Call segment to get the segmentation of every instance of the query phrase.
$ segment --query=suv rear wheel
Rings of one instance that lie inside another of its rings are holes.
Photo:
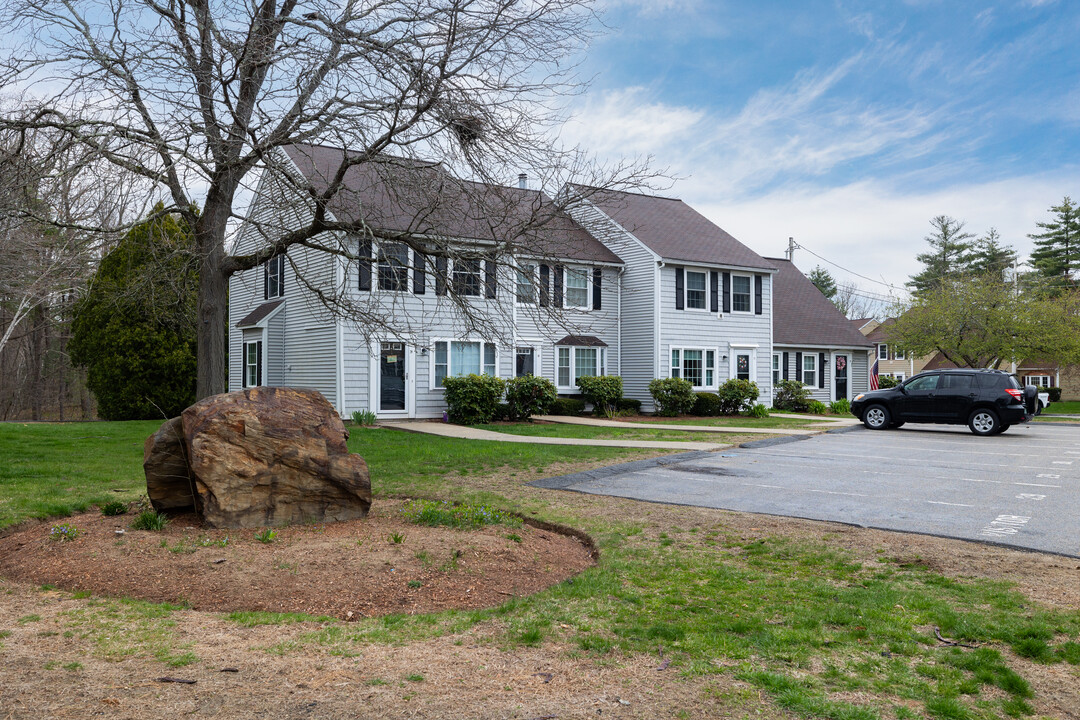
[[[879,430],[887,428],[890,423],[890,415],[888,410],[882,405],[873,405],[866,410],[863,416],[863,423],[868,429],[875,430]]]
[[[997,434],[1000,430],[1000,421],[997,415],[993,410],[982,408],[974,411],[970,416],[968,422],[970,430],[976,435],[985,436]]]

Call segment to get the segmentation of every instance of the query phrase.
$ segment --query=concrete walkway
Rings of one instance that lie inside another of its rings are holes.
[[[854,420],[850,423],[843,419],[836,422],[822,423],[821,427],[811,429],[777,428],[760,428],[729,426],[712,426],[669,423],[653,423],[629,422],[588,417],[562,416],[538,416],[534,419],[556,423],[614,428],[638,428],[687,432],[784,435],[813,435],[838,427],[846,427],[859,422]],[[803,418],[803,416],[784,416],[772,415],[772,417],[790,417]]]
[[[535,444],[566,445],[675,450],[691,451],[698,450],[710,451],[731,447],[727,444],[710,442],[621,440],[544,437],[508,434],[448,423],[438,422],[403,421],[383,423],[385,427],[419,433],[466,439]],[[627,423],[615,423],[616,427],[627,427]],[[669,430],[682,428],[663,427]]]

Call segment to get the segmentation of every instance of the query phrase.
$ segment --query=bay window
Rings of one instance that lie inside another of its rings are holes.
[[[557,387],[567,389],[576,387],[579,379],[584,376],[601,376],[606,374],[606,348],[598,347],[578,347],[558,346],[556,350],[557,364]]]

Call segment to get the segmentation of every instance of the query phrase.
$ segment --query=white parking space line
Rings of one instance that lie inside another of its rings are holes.
[[[1057,485],[1034,483],[1029,483],[1017,482],[1013,485],[1022,486],[1038,487],[1053,488],[1061,488],[1061,485]]]
[[[960,507],[974,507],[974,505],[969,504],[955,503],[940,501],[933,501],[929,500],[925,502],[930,504],[951,506]]]
[[[1069,465],[1073,464],[1073,461],[1052,461],[1052,464],[1061,465]]]
[[[844,492],[834,491],[829,491],[812,489],[807,490],[807,492],[823,494],[836,495],[850,496],[855,497],[869,497],[865,494]]]
[[[985,479],[964,478],[960,478],[961,481],[966,482],[980,483],[1001,484],[1005,484],[1004,481],[989,480]],[[948,477],[939,477],[935,479],[948,480],[953,479]]]

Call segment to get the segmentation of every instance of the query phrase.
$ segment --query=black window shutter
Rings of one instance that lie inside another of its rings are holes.
[[[719,273],[713,270],[710,274],[710,306],[711,312],[719,312]]]
[[[540,282],[539,303],[541,307],[546,307],[549,305],[550,285],[550,270],[549,266],[545,264],[540,264]]]
[[[435,262],[436,271],[435,282],[435,294],[439,296],[444,296],[447,292],[447,270],[448,264],[446,256],[437,256]]]
[[[684,309],[684,301],[685,291],[684,268],[675,268],[675,307],[678,311]]]
[[[427,256],[419,251],[414,250],[413,255],[413,290],[414,294],[422,295],[426,293],[426,270]]]
[[[563,308],[563,285],[564,267],[556,264],[554,274],[554,307],[559,308]]]
[[[761,315],[763,312],[762,292],[763,286],[763,280],[761,275],[755,275],[755,314]]]
[[[731,276],[729,272],[723,272],[723,313],[731,313]]]
[[[802,352],[795,352],[795,380],[801,382],[802,380]]]
[[[283,255],[279,257],[279,297],[284,297],[284,282],[286,271],[285,257]]]
[[[789,353],[785,351],[782,355],[782,361],[783,365],[782,370],[782,379],[787,380],[789,379]]]
[[[361,240],[359,250],[359,290],[371,290],[372,286],[372,262],[371,258],[372,252],[372,244],[370,240]]]
[[[269,260],[263,264],[264,274],[263,292],[264,296],[264,300],[269,298],[268,288],[269,278]]]
[[[602,270],[596,267],[593,271],[593,293],[592,310],[602,310]]]
[[[825,353],[819,353],[818,374],[818,388],[825,388]]]
[[[256,360],[257,364],[257,385],[261,386],[263,383],[263,343],[260,341],[256,343],[257,351],[257,356]]]
[[[491,299],[496,298],[497,288],[496,264],[493,256],[489,255],[484,261],[485,279],[485,294],[486,298]]]

